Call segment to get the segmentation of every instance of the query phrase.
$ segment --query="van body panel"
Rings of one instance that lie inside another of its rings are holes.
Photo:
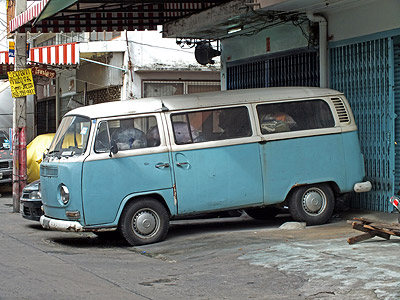
[[[260,204],[263,202],[262,176],[258,143],[252,143],[212,148],[208,148],[196,150],[181,151],[172,153],[174,167],[178,204],[178,214],[186,214],[190,213],[208,211]]]
[[[361,150],[357,130],[352,132],[348,132],[342,133],[342,136],[344,148],[344,153],[346,170],[347,174],[347,186],[351,186],[352,189],[355,182],[359,182],[363,180],[365,176],[364,159],[363,155],[361,154]]]
[[[327,182],[331,181],[336,182],[342,191],[351,191],[354,185],[347,185],[346,162],[344,156],[342,134],[331,134],[304,138],[269,141],[265,144],[260,144],[260,151],[262,159],[262,164],[264,172],[264,184],[265,204],[272,204],[279,203],[285,200],[287,194],[293,186],[322,182]]]
[[[82,193],[83,199],[83,206],[85,214],[85,221],[86,225],[91,225],[103,223],[109,223],[114,221],[123,199],[130,195],[139,193],[164,189],[172,189],[171,167],[159,168],[155,167],[159,164],[170,164],[168,152],[133,156],[118,157],[119,152],[111,158],[101,160],[85,161],[83,169]]]
[[[118,208],[116,216],[112,222],[108,223],[103,223],[86,225],[83,227],[87,229],[104,228],[116,228],[118,225],[119,219],[127,203],[131,201],[135,198],[146,197],[146,196],[150,197],[154,197],[155,194],[160,198],[164,199],[167,207],[172,216],[176,216],[176,207],[174,204],[173,188],[158,190],[154,191],[150,191],[128,194],[121,202]]]
[[[82,161],[73,161],[72,158],[68,160],[64,159],[56,160],[52,162],[46,162],[45,164],[41,164],[41,174],[40,178],[41,182],[41,192],[44,209],[47,215],[57,219],[67,219],[66,215],[66,211],[82,211],[82,192]],[[70,200],[66,206],[61,202],[60,191],[61,184],[67,186],[70,192]],[[79,221],[83,222],[82,213]]]

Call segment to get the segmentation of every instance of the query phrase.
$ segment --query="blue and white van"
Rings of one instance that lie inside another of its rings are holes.
[[[325,223],[331,218],[337,196],[351,192],[368,192],[372,184],[364,179],[364,162],[360,149],[355,121],[345,96],[340,92],[328,89],[294,87],[239,90],[113,102],[78,108],[65,115],[41,167],[41,191],[45,214],[41,218],[42,227],[64,231],[92,231],[98,234],[114,231],[124,237],[132,246],[162,241],[167,235],[170,219],[193,214],[238,209],[243,209],[251,216],[258,219],[272,218],[282,206],[288,206],[293,218],[311,225]]]

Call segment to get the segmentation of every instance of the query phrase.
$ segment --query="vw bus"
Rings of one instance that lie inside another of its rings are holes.
[[[78,108],[65,114],[41,167],[41,189],[44,211],[40,221],[43,227],[63,231],[91,231],[97,234],[120,234],[131,246],[158,242],[166,237],[171,219],[200,213],[243,209],[252,217],[259,219],[271,218],[284,206],[288,206],[293,219],[312,225],[325,223],[331,218],[337,196],[345,193],[370,191],[372,183],[364,181],[364,163],[360,148],[355,121],[345,96],[338,91],[318,88],[287,87],[227,91],[113,102]]]

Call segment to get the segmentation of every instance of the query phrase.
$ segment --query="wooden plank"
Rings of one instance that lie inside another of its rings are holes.
[[[353,244],[362,241],[366,240],[375,236],[378,236],[387,240],[389,240],[391,235],[400,236],[400,224],[397,223],[387,224],[361,217],[359,218],[353,218],[352,227],[353,229],[361,231],[366,233],[347,239],[349,244]]]
[[[376,226],[389,228],[393,230],[400,230],[400,223],[386,223],[378,222],[378,221],[365,218],[361,217],[362,218],[356,218],[352,219],[355,220],[359,222],[361,222],[368,225],[374,224],[374,227],[376,224]]]
[[[361,221],[365,223],[374,223],[377,221],[369,219],[362,217],[357,218],[357,217],[352,218],[355,220]]]
[[[365,225],[362,227],[372,230],[381,231],[388,234],[393,235],[397,235],[394,232],[385,228],[378,228],[374,226],[370,225]]]
[[[367,224],[375,227],[379,227],[384,228],[382,227],[389,228],[392,230],[400,230],[400,227],[396,224],[391,224],[376,222],[371,223]]]
[[[365,232],[371,232],[371,229],[367,228],[364,227],[369,225],[364,225],[354,222],[353,221],[352,228],[354,229]],[[388,240],[390,239],[390,234],[382,232],[380,232],[376,230],[372,229],[372,230],[375,234],[375,235],[385,239]]]
[[[355,243],[363,241],[374,237],[375,235],[375,233],[373,232],[368,232],[354,237],[348,238],[347,241],[350,245]]]

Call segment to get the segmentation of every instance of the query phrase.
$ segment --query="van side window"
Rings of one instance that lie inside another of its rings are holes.
[[[236,138],[244,137],[248,137],[252,135],[251,127],[248,109],[245,107],[234,107],[230,108],[227,108],[184,113],[174,114],[171,117],[173,127],[175,142],[177,144],[185,144]]]
[[[116,143],[119,151],[142,148],[160,146],[160,138],[156,119],[153,115],[149,117],[129,118],[108,121],[104,121],[99,124],[98,130],[95,143],[95,152],[107,152],[110,148],[110,141],[114,140]]]
[[[260,127],[262,134],[266,134],[284,132],[315,129],[334,127],[335,124],[333,116],[329,106],[324,100],[308,100],[306,101],[296,101],[281,103],[263,104],[257,105],[257,110]]]

